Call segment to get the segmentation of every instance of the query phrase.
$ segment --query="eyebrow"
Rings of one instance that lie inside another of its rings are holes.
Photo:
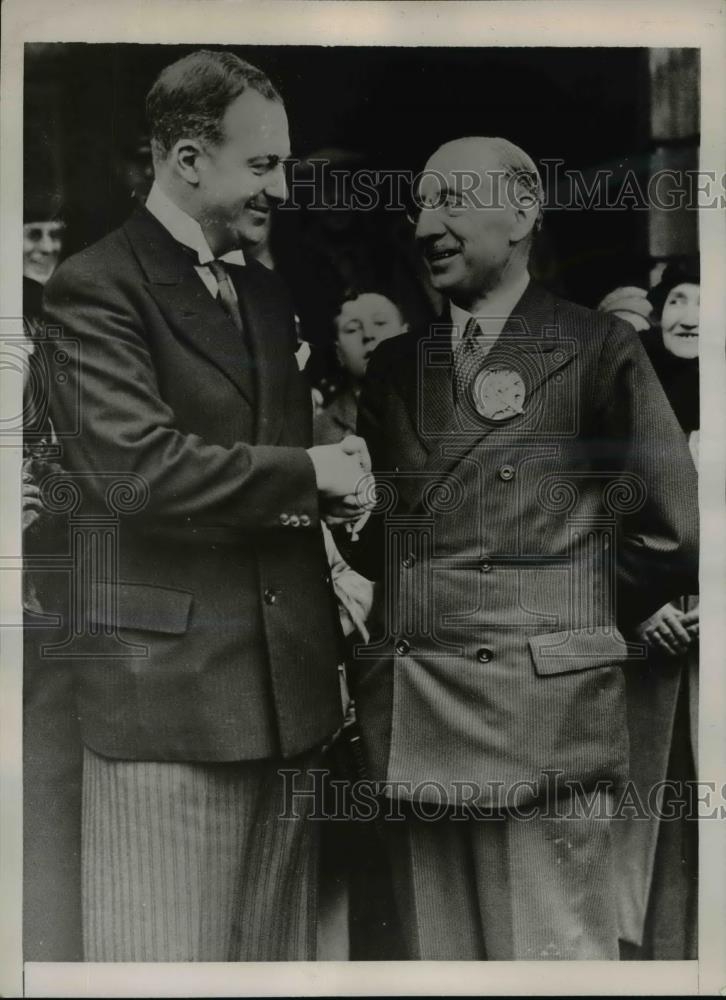
[[[287,162],[290,158],[290,153],[284,157],[276,154],[263,154],[261,155],[251,157],[248,161],[249,164],[257,164],[264,163],[271,169],[277,166],[278,164]]]

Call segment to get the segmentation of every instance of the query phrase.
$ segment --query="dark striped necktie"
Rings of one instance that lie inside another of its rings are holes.
[[[219,259],[215,259],[202,266],[208,266],[218,283],[218,297],[222,307],[239,331],[243,332],[243,325],[238,301],[233,288],[225,262]]]
[[[467,323],[461,341],[455,345],[453,355],[453,377],[456,399],[460,401],[464,399],[468,387],[475,376],[482,358],[482,348],[481,329],[476,319],[472,316]]]

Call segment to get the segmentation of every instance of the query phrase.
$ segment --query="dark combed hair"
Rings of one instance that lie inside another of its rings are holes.
[[[223,118],[229,105],[248,88],[253,90],[270,100],[282,102],[280,94],[266,75],[260,70],[231,52],[212,50],[198,50],[163,69],[150,90],[146,102],[146,111],[152,148],[156,156],[166,156],[180,138],[193,137],[213,146],[224,141]]]

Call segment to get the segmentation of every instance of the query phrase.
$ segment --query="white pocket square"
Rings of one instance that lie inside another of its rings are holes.
[[[309,359],[311,352],[311,348],[309,342],[303,340],[295,353],[295,357],[299,371],[303,371]]]

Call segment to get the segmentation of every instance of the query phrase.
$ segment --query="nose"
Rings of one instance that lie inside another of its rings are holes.
[[[288,191],[284,168],[282,164],[278,164],[271,173],[264,190],[267,197],[281,202],[286,200],[288,195]]]
[[[699,309],[697,305],[693,304],[690,304],[685,311],[681,323],[682,327],[687,330],[693,330],[697,328],[699,324]]]
[[[52,233],[45,229],[43,229],[36,243],[36,248],[42,252],[48,254],[55,253],[58,247],[58,242]]]
[[[415,238],[420,241],[437,238],[446,232],[438,208],[424,206],[421,209],[417,222],[415,232]]]

